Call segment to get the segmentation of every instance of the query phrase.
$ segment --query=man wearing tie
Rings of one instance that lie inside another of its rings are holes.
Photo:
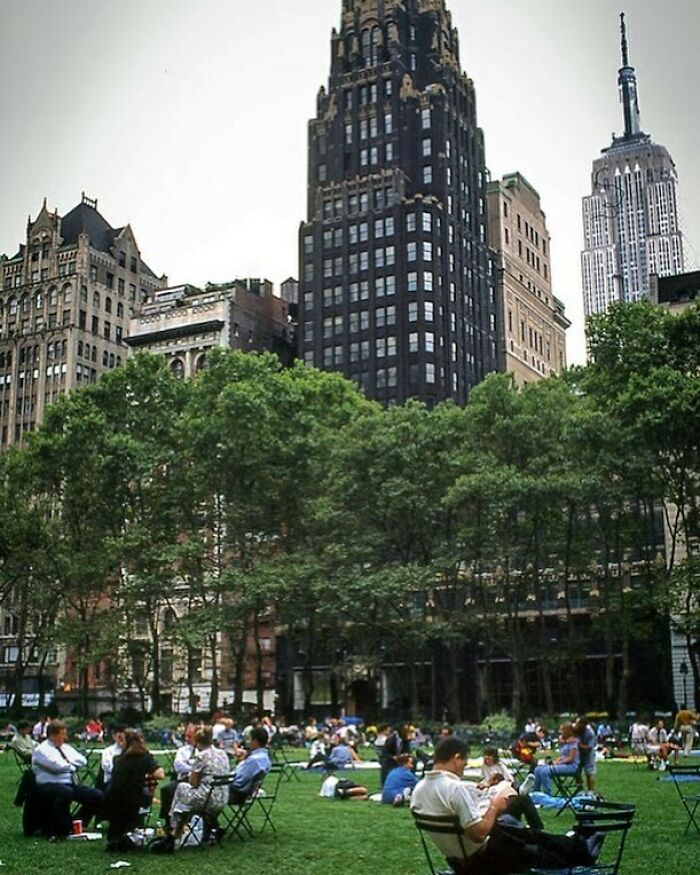
[[[52,838],[69,834],[71,825],[70,806],[72,802],[79,802],[81,806],[78,816],[85,828],[101,806],[103,795],[99,790],[78,784],[77,771],[87,764],[85,757],[67,743],[67,727],[62,721],[53,721],[47,728],[47,738],[32,753],[32,770],[34,774],[39,797],[50,806],[50,831]]]

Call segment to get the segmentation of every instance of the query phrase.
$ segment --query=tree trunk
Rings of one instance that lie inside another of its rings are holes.
[[[458,648],[453,644],[448,647],[448,662],[449,668],[446,680],[446,699],[451,718],[452,723],[460,723],[462,719],[462,714],[460,696],[460,678],[461,660],[458,653]]]
[[[211,674],[210,697],[209,710],[213,712],[218,709],[219,689],[219,672],[218,663],[217,640],[217,635],[215,634],[209,638],[209,646],[211,665]]]

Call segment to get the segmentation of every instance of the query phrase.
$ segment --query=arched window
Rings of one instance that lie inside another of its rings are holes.
[[[112,311],[112,299],[108,296],[105,300],[105,312],[107,313],[111,313]]]
[[[172,374],[178,379],[183,379],[185,374],[184,364],[180,358],[172,360],[170,367]]]
[[[202,354],[197,358],[195,366],[195,372],[198,373],[205,369],[206,365],[206,354]]]
[[[49,306],[56,306],[58,298],[58,291],[56,287],[51,287],[48,294]]]
[[[49,360],[53,359],[54,355],[54,344],[52,343],[48,343],[47,346],[46,350],[47,356],[47,360]]]
[[[43,305],[43,295],[41,290],[36,292],[35,299],[34,303],[37,310],[41,310]]]
[[[117,368],[121,367],[122,362],[121,361],[121,357],[119,356],[117,356],[116,361],[116,366]]]
[[[163,628],[166,633],[172,631],[174,627],[177,620],[177,616],[175,612],[172,608],[167,608],[163,614]]]
[[[16,316],[18,309],[18,303],[17,299],[13,297],[9,302],[9,316]]]
[[[29,295],[25,295],[22,299],[22,310],[24,314],[29,313],[31,306],[31,301]]]
[[[96,290],[93,294],[93,308],[95,309],[99,309],[100,305],[100,296],[99,294]]]
[[[88,290],[86,286],[81,286],[80,293],[80,298],[81,302],[87,303],[88,299]]]
[[[361,36],[361,52],[364,60],[367,65],[371,65],[370,57],[371,45],[371,35],[369,30],[363,30]]]
[[[69,283],[63,287],[63,300],[64,306],[72,303],[72,287]]]
[[[380,57],[381,31],[379,27],[374,27],[372,31],[371,52],[371,59],[370,63],[373,65],[379,63]]]

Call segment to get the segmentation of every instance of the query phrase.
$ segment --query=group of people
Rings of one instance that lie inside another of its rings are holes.
[[[218,718],[213,724],[191,723],[185,727],[183,742],[175,754],[172,773],[167,782],[164,768],[148,749],[141,731],[120,725],[113,728],[112,743],[101,751],[99,774],[92,787],[80,778],[88,763],[86,756],[69,743],[66,724],[58,720],[46,723],[44,740],[37,743],[31,736],[31,724],[21,722],[10,744],[30,767],[23,776],[17,800],[33,807],[44,830],[55,840],[71,832],[70,805],[79,803],[78,817],[85,831],[94,818],[108,822],[108,849],[126,849],[129,844],[128,834],[140,825],[142,812],[153,804],[156,788],[160,782],[160,816],[165,825],[165,834],[157,848],[163,852],[172,851],[193,814],[200,814],[213,823],[226,804],[240,805],[260,783],[272,766],[268,751],[270,736],[262,724],[252,725],[246,735],[245,747],[237,741],[223,746]],[[214,780],[228,775],[228,781]]]

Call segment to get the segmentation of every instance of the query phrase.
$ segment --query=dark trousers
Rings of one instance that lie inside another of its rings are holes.
[[[176,789],[178,785],[179,781],[171,781],[159,788],[160,802],[160,806],[159,819],[168,822],[171,808]]]
[[[85,829],[93,818],[100,810],[104,796],[100,791],[81,785],[72,785],[53,783],[40,785],[40,791],[50,807],[49,827],[51,835],[67,835],[71,830],[71,822],[70,807],[73,802],[81,803],[77,818],[81,820]]]
[[[517,819],[524,818],[530,828],[536,830],[543,830],[544,826],[543,822],[533,802],[528,795],[522,796],[518,795],[509,797],[506,812]]]
[[[449,859],[456,875],[475,875],[486,872],[490,875],[510,875],[514,873],[524,872],[531,868],[567,869],[578,865],[585,866],[591,864],[591,858],[584,840],[579,836],[569,836],[554,835],[540,831],[509,826],[497,823],[492,831],[485,847],[465,861]]]

